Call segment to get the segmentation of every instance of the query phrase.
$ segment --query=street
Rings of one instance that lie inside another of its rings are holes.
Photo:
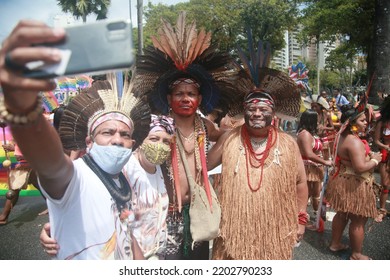
[[[50,259],[43,250],[39,242],[39,235],[43,225],[50,219],[48,215],[39,216],[38,214],[47,208],[44,199],[39,196],[30,196],[28,197],[20,197],[9,218],[7,225],[0,226],[0,260],[46,260]],[[307,230],[300,246],[295,249],[293,260],[344,260],[349,259],[350,250],[337,254],[330,251],[328,247],[331,237],[331,219],[334,213],[331,209],[328,213],[328,220],[325,224],[325,231],[321,233]],[[363,253],[369,256],[375,260],[390,260],[390,240],[389,236],[390,228],[390,218],[386,217],[382,223],[376,223],[371,219],[367,222],[366,229],[367,229],[363,249]],[[343,241],[348,244],[348,226],[343,235]],[[5,197],[0,197],[0,209],[4,207]],[[390,206],[388,200],[387,209],[389,211]],[[307,210],[311,210],[310,205]]]

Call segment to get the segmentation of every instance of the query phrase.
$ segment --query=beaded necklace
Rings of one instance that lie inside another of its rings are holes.
[[[268,131],[268,135],[266,139],[266,145],[264,151],[257,153],[254,150],[251,142],[251,138],[247,130],[246,126],[243,126],[241,130],[241,134],[243,145],[244,145],[246,162],[247,180],[249,188],[254,192],[258,191],[260,189],[263,177],[263,172],[266,158],[268,158],[271,147],[275,144],[276,140],[276,129],[272,126]],[[250,171],[251,167],[256,168],[260,168],[261,170],[259,183],[258,183],[256,188],[252,187],[250,180]]]
[[[183,147],[184,151],[187,155],[194,153],[195,159],[195,163],[196,173],[195,180],[200,186],[205,184],[200,183],[202,174],[202,157],[207,161],[207,153],[209,145],[208,134],[207,128],[204,122],[201,117],[197,114],[195,117],[194,132],[194,149],[189,152]],[[174,140],[171,146],[171,161],[169,164],[168,171],[173,191],[173,198],[175,205],[177,199],[178,207],[181,210],[181,192],[179,182],[179,166],[181,161],[180,156],[179,148],[177,143],[178,139],[174,139]],[[205,138],[204,144],[205,150],[203,155],[201,155],[199,144],[198,140],[199,140],[200,135],[204,136]],[[178,132],[175,137],[180,137]],[[178,128],[175,129],[178,130]]]

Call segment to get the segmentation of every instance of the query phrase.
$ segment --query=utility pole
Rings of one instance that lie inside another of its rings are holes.
[[[320,94],[320,56],[319,58],[320,50],[320,45],[319,36],[316,36],[316,48],[317,64],[317,94]]]
[[[138,30],[138,53],[141,54],[143,53],[143,0],[137,0],[137,12]]]
[[[129,16],[131,24],[132,24],[132,13],[131,4],[131,0],[129,0]]]

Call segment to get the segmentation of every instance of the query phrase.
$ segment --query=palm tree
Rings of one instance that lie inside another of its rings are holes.
[[[89,14],[93,14],[97,15],[97,20],[99,20],[107,18],[108,6],[109,8],[111,0],[57,0],[57,4],[61,7],[62,11],[66,13],[70,13],[78,19],[82,18],[83,22],[86,22],[86,19]]]

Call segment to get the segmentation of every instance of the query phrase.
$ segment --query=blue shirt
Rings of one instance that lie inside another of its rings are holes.
[[[345,96],[339,93],[336,98],[336,105],[338,109],[339,111],[341,107],[341,106],[349,104],[349,102]]]

